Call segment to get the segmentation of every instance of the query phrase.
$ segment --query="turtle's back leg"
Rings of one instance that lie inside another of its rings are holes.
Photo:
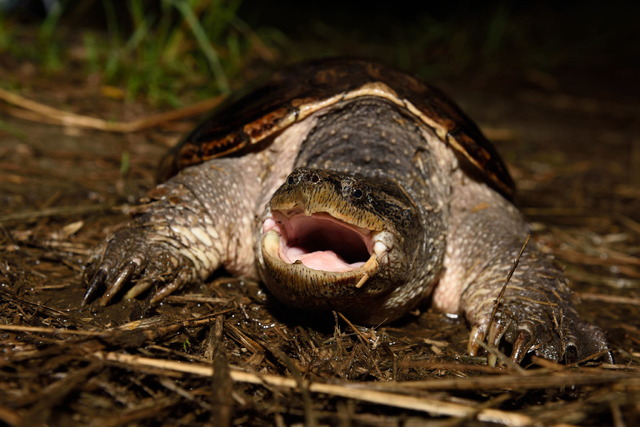
[[[451,220],[445,260],[446,271],[434,295],[434,301],[441,309],[451,312],[463,312],[472,327],[469,343],[469,353],[476,354],[485,339],[490,346],[498,347],[503,340],[511,344],[511,359],[519,362],[529,352],[554,361],[576,361],[607,349],[607,340],[599,328],[582,320],[572,305],[572,294],[560,269],[555,266],[551,259],[538,250],[533,242],[529,242],[519,259],[520,251],[527,238],[529,230],[521,215],[513,205],[483,184],[467,180],[454,188],[451,206]],[[506,286],[506,279],[516,260],[518,264]]]
[[[131,223],[111,236],[106,243],[96,249],[85,272],[85,280],[88,285],[85,302],[102,293],[101,303],[106,304],[123,289],[129,288],[126,297],[135,297],[155,284],[159,285],[151,301],[160,300],[185,284],[205,279],[222,264],[235,275],[254,276],[253,225],[261,189],[254,159],[247,157],[235,159],[218,159],[184,170],[172,179],[150,191],[146,200],[134,208],[133,219]]]

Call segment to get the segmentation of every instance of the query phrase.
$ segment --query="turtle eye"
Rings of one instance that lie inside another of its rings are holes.
[[[316,174],[312,174],[310,178],[311,183],[317,184],[320,180],[320,177]]]
[[[362,190],[358,188],[353,188],[351,191],[351,195],[356,199],[360,199],[362,198],[364,194]]]

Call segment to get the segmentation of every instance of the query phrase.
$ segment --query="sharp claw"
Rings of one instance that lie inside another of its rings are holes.
[[[152,295],[150,302],[151,304],[155,304],[159,302],[168,296],[172,291],[167,291],[167,288],[161,288]]]
[[[497,322],[493,322],[490,328],[487,341],[489,345],[497,348],[499,345],[502,338],[504,334],[507,330],[507,327],[502,323]]]
[[[485,338],[485,333],[483,328],[475,324],[472,329],[469,340],[468,345],[468,350],[467,348],[468,353],[472,356],[476,356],[481,345]]]
[[[156,291],[153,295],[150,300],[151,304],[155,304],[162,300],[172,293],[174,291],[179,288],[179,286],[176,282],[172,282],[172,283],[163,287],[162,287]]]
[[[565,352],[564,357],[566,365],[567,364],[571,364],[575,363],[579,360],[577,347],[574,345],[567,345],[565,348]]]
[[[564,342],[564,362],[567,364],[571,364],[576,363],[579,359],[579,348],[578,341],[575,335],[569,332],[565,335]]]
[[[131,299],[135,298],[147,290],[151,287],[153,283],[152,281],[144,280],[145,281],[140,281],[127,292],[124,297],[126,299]]]
[[[534,324],[529,321],[523,321],[518,326],[516,339],[514,342],[512,348],[511,360],[517,363],[520,363],[531,348],[534,342],[534,338],[536,335],[536,329]]]
[[[513,345],[512,353],[510,357],[512,361],[519,364],[524,358],[531,346],[532,336],[527,330],[521,329],[518,333],[517,337]]]
[[[615,362],[613,355],[611,351],[606,351],[606,352],[602,357],[602,358],[606,363],[610,364],[614,364]]]
[[[116,278],[111,284],[107,286],[107,290],[99,301],[99,305],[105,307],[110,301],[120,290],[129,277],[139,268],[139,264],[134,261],[129,261],[120,272]]]
[[[184,271],[179,273],[170,281],[165,285],[159,288],[153,295],[150,300],[151,304],[157,303],[165,298],[175,291],[182,287],[183,284],[189,282],[189,277]]]
[[[105,287],[104,283],[108,274],[104,270],[100,269],[93,276],[89,283],[88,289],[86,291],[81,303],[83,307],[94,300],[101,292]]]

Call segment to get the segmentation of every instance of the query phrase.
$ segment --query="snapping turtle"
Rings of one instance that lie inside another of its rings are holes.
[[[436,307],[446,312],[464,314],[472,329],[467,351],[475,355],[485,339],[492,346],[511,343],[511,358],[519,363],[528,352],[556,361],[574,361],[607,350],[607,342],[601,329],[581,320],[571,304],[571,293],[560,270],[531,243],[519,254],[530,231],[511,199],[515,187],[498,153],[459,108],[435,89],[410,76],[374,63],[354,60],[324,60],[296,65],[276,75],[269,83],[217,112],[188,135],[162,162],[159,184],[135,211],[132,224],[113,235],[95,253],[84,275],[88,286],[85,303],[103,292],[100,303],[105,304],[126,287],[129,299],[156,285],[151,301],[158,301],[186,284],[206,279],[222,265],[233,275],[261,279],[272,294],[283,303],[304,310],[339,310],[358,323],[377,324],[397,319],[430,295]],[[520,261],[507,284],[506,279],[516,260]]]

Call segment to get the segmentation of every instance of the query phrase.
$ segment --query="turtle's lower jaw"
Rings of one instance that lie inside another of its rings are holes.
[[[263,221],[260,247],[264,280],[268,288],[280,300],[300,308],[333,309],[339,310],[351,304],[358,295],[375,294],[383,291],[378,276],[389,262],[391,250],[394,244],[393,234],[388,231],[374,231],[344,222],[325,212],[305,213],[301,208],[285,211],[273,210]]]

